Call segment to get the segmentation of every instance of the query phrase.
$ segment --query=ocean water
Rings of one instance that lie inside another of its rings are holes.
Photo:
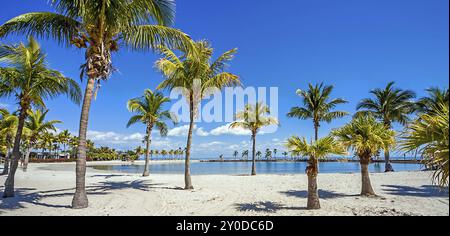
[[[191,165],[191,174],[196,175],[239,175],[250,174],[252,162],[193,162]],[[303,162],[256,162],[257,174],[304,174],[307,163]],[[353,173],[360,172],[360,167],[359,163],[355,162],[342,163],[338,162],[323,162],[319,164],[319,169],[320,173]],[[184,163],[180,162],[175,163],[152,163],[149,165],[150,169],[150,173],[161,174],[184,174]],[[105,165],[93,166],[94,169],[116,172],[129,173],[142,173],[145,165],[139,164],[133,165]],[[408,164],[392,163],[393,167],[395,171],[417,171],[423,169],[423,166],[419,164]],[[384,172],[384,163],[374,163],[369,166],[369,171],[373,173],[379,173]]]

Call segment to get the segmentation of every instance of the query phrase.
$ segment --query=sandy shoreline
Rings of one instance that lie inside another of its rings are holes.
[[[0,216],[7,215],[300,215],[449,215],[449,200],[448,189],[443,192],[431,185],[430,172],[402,172],[371,174],[373,186],[380,198],[366,198],[357,196],[360,190],[360,174],[319,174],[319,184],[322,209],[317,211],[305,211],[307,182],[304,174],[244,176],[216,175],[205,175],[191,176],[196,190],[190,191],[179,190],[183,185],[183,175],[155,174],[145,178],[136,174],[108,173],[88,168],[87,181],[90,207],[82,210],[74,210],[69,208],[74,189],[75,175],[73,171],[65,170],[50,170],[57,165],[68,165],[70,170],[75,167],[73,163],[62,164],[31,164],[27,173],[18,169],[16,180],[17,197],[9,199],[0,199]],[[4,188],[5,176],[0,176],[0,193]]]

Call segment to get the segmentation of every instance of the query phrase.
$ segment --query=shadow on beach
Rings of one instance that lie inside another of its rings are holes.
[[[318,190],[319,196],[322,199],[329,199],[347,197],[355,197],[360,195],[358,194],[347,194],[337,193],[332,191],[322,190]],[[308,196],[308,192],[304,190],[299,190],[301,191],[295,190],[288,190],[290,191],[279,192],[285,195],[294,197],[303,198],[307,198]]]
[[[384,188],[382,190],[392,195],[404,196],[425,197],[449,197],[449,188],[442,188],[438,186],[428,185],[424,185],[420,187],[401,186],[399,185],[382,185]]]
[[[237,210],[240,211],[248,211],[259,212],[270,213],[274,213],[280,210],[306,210],[306,208],[304,207],[288,207],[282,204],[274,202],[268,201],[263,201],[265,202],[249,203],[235,204]]]
[[[17,188],[15,192],[15,197],[11,198],[3,199],[0,198],[0,209],[6,209],[11,210],[25,208],[24,203],[53,208],[71,208],[71,205],[61,205],[45,203],[45,199],[70,196],[74,196],[75,188],[59,189],[43,191],[37,191],[37,189],[31,188]],[[91,186],[87,186],[86,189],[88,195],[106,195],[111,193],[116,190],[125,190],[129,189],[148,192],[152,189],[157,188],[176,190],[181,189],[176,187],[171,187],[161,186],[164,184],[156,183],[149,183],[145,180],[136,180],[134,181],[124,181],[114,182],[104,181]],[[3,187],[0,191],[0,197],[3,193]]]

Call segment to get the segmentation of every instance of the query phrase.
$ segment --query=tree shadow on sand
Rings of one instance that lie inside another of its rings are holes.
[[[399,185],[381,185],[386,188],[381,189],[391,195],[405,196],[424,197],[449,197],[449,191],[448,187],[446,188],[442,188],[438,186],[428,185],[424,185],[420,187],[401,186]]]
[[[35,191],[38,189],[30,188],[17,188],[15,192],[15,197],[12,198],[0,199],[0,209],[6,209],[11,210],[25,208],[24,203],[27,203],[40,206],[56,208],[70,208],[70,205],[61,205],[45,203],[45,200],[49,198],[55,198],[69,196],[73,196],[75,188],[60,189],[43,191]],[[155,184],[149,183],[145,180],[136,180],[134,181],[126,181],[114,182],[104,181],[91,186],[87,186],[86,189],[88,195],[104,195],[112,193],[113,190],[124,190],[131,189],[141,191],[150,191],[151,188],[157,188],[160,184]],[[0,194],[3,194],[3,189],[1,189]]]
[[[332,191],[322,190],[318,190],[319,196],[319,198],[324,199],[329,199],[347,197],[351,197],[360,196],[357,194],[345,194],[339,193]],[[307,198],[308,196],[308,192],[303,190],[300,191],[296,190],[288,190],[290,191],[279,192],[288,196],[289,196],[301,198]]]
[[[268,201],[260,201],[262,202],[252,203],[243,203],[235,204],[237,210],[240,211],[250,211],[257,212],[274,213],[280,210],[306,210],[306,208],[304,207],[288,207],[282,204],[274,202]]]

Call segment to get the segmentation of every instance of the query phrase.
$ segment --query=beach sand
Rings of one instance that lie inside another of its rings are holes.
[[[361,185],[360,174],[319,174],[318,178],[322,209],[313,211],[306,210],[307,179],[305,174],[243,176],[215,175],[191,176],[195,189],[191,191],[180,190],[184,185],[184,175],[158,174],[142,177],[136,174],[109,173],[88,168],[87,179],[87,187],[90,204],[88,209],[74,210],[69,208],[74,190],[75,180],[74,163],[62,164],[30,164],[28,172],[18,170],[16,176],[16,198],[0,199],[0,216],[9,215],[180,215],[241,215],[245,216],[286,215],[306,216],[313,215],[449,215],[449,196],[448,189],[442,191],[431,185],[431,172],[402,172],[371,174],[372,184],[379,197],[370,198],[358,196]],[[4,188],[5,176],[0,176],[0,195]]]

